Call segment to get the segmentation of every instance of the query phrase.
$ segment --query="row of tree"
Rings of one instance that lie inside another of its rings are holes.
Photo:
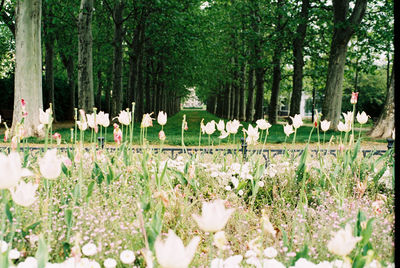
[[[253,121],[262,117],[266,114],[270,123],[276,123],[280,103],[279,98],[283,81],[291,81],[290,116],[300,113],[300,105],[305,79],[313,92],[323,96],[322,113],[324,117],[332,122],[332,128],[336,128],[341,116],[342,104],[343,82],[345,75],[355,82],[352,86],[353,91],[359,91],[359,82],[362,76],[372,72],[377,68],[374,62],[378,56],[385,55],[387,62],[387,90],[393,92],[390,82],[393,51],[393,1],[378,0],[372,1],[362,0],[352,1],[344,0],[322,1],[310,0],[294,1],[272,0],[268,1],[246,0],[232,0],[228,1],[213,1],[204,11],[204,16],[208,18],[208,25],[203,28],[207,30],[208,41],[204,47],[204,69],[208,69],[198,86],[201,95],[207,102],[209,111],[223,117]],[[388,128],[393,130],[393,123]],[[389,109],[392,113],[392,120],[394,109]]]
[[[199,0],[100,0],[65,0],[61,2],[54,0],[1,0],[0,5],[1,16],[0,32],[7,35],[11,41],[8,49],[15,50],[16,60],[8,59],[12,67],[11,76],[15,73],[14,122],[20,121],[21,113],[20,99],[25,98],[29,103],[28,120],[32,135],[38,122],[37,108],[52,102],[56,119],[60,116],[60,107],[68,107],[67,118],[73,119],[75,107],[90,111],[95,107],[115,115],[135,102],[136,120],[140,120],[143,113],[165,111],[171,115],[179,110],[181,101],[188,93],[187,88],[195,87],[198,96],[207,103],[207,109],[221,117],[252,121],[262,118],[267,113],[270,123],[276,123],[283,84],[291,83],[290,116],[299,113],[302,92],[311,88],[313,95],[323,96],[322,112],[335,129],[340,117],[344,76],[353,81],[353,89],[357,92],[362,75],[373,71],[375,55],[384,54],[387,59],[387,104],[392,105],[394,79],[390,80],[393,50],[393,0],[331,0],[304,0],[300,1],[268,0],[215,0],[206,2]],[[55,78],[62,78],[65,83],[61,101],[68,102],[66,106],[57,102],[61,93],[55,86]],[[385,108],[393,118],[394,105]],[[0,46],[0,60],[5,61]],[[44,78],[42,91],[42,73]]]

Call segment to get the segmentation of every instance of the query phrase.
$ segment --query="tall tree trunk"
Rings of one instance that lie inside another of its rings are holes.
[[[253,110],[254,112],[254,70],[252,66],[250,64],[249,68],[248,77],[248,95],[247,100],[246,117],[247,121],[253,121],[254,119],[253,114],[254,116]]]
[[[64,53],[60,52],[60,56],[63,64],[67,72],[68,85],[69,91],[69,103],[70,103],[68,112],[67,119],[72,120],[74,119],[74,109],[76,106],[76,101],[75,97],[76,93],[76,87],[74,69],[74,64],[73,57],[70,55],[66,56]]]
[[[78,21],[78,108],[83,109],[86,111],[91,111],[94,105],[93,82],[93,70],[92,47],[92,20],[93,4],[93,0],[81,0],[80,11]]]
[[[290,110],[290,116],[294,116],[296,114],[300,114],[300,106],[302,93],[303,81],[303,71],[304,61],[303,57],[304,43],[308,21],[309,0],[302,0],[302,7],[299,18],[300,22],[297,27],[295,38],[293,42],[294,69],[293,76],[293,87],[291,99]]]
[[[123,100],[122,93],[122,74],[123,56],[123,52],[122,43],[124,34],[123,25],[123,11],[124,7],[122,1],[116,1],[114,8],[113,14],[114,22],[114,37],[113,41],[114,51],[113,74],[113,87],[112,110],[112,117],[116,116],[122,109],[122,104]]]
[[[102,73],[100,69],[99,69],[97,73],[97,81],[98,83],[97,88],[96,103],[95,107],[96,106],[98,110],[99,112],[102,108],[101,102],[102,90],[103,86]]]
[[[255,69],[256,85],[256,92],[255,111],[254,120],[263,118],[263,114],[264,94],[264,69],[260,66],[259,66]]]
[[[239,93],[240,97],[239,106],[239,113],[238,117],[240,121],[244,121],[246,120],[245,109],[245,65],[244,61],[241,65],[240,69],[239,78]]]
[[[51,9],[51,5],[47,4],[48,5],[44,5],[46,11],[43,28],[44,28],[45,39],[45,90],[46,94],[44,99],[46,108],[51,102],[52,104],[53,119],[56,120],[55,106],[54,89],[54,51],[55,37],[53,32],[53,24],[50,22],[53,18],[52,10]]]
[[[35,135],[40,136],[44,134],[38,132],[37,127],[40,123],[38,110],[43,107],[42,96],[42,69],[41,46],[41,0],[35,0],[28,1],[24,0],[18,0],[16,8],[16,38],[15,49],[16,53],[15,66],[15,79],[14,102],[13,119],[12,128],[14,131],[22,117],[22,112],[21,99],[26,100],[26,110],[27,114],[24,123],[25,136],[31,136]]]
[[[393,64],[390,82],[390,84],[388,88],[384,107],[379,118],[377,122],[369,134],[371,137],[378,138],[390,138],[394,129],[395,125],[395,114],[394,89],[395,81],[394,68],[394,64]]]
[[[281,74],[281,49],[278,45],[275,49],[273,59],[273,79],[272,83],[271,96],[268,112],[268,121],[272,124],[276,124],[277,122],[277,115],[279,107],[279,94],[280,90]]]
[[[331,122],[331,129],[336,129],[340,118],[342,103],[342,90],[344,71],[348,42],[354,33],[355,29],[360,23],[365,13],[367,5],[367,0],[357,0],[354,7],[351,15],[347,18],[349,7],[349,0],[333,0],[334,20],[334,29],[330,52],[328,70],[325,91],[325,96],[322,109],[323,118]]]

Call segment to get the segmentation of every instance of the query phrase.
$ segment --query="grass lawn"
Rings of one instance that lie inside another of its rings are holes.
[[[164,127],[164,131],[166,135],[165,145],[181,145],[181,128],[183,115],[186,114],[186,118],[188,125],[188,129],[184,134],[184,141],[186,146],[195,146],[199,145],[199,140],[200,122],[204,117],[204,124],[212,120],[218,121],[221,119],[203,110],[183,110],[173,116],[169,117],[167,123]],[[285,139],[285,135],[283,131],[283,122],[280,122],[272,126],[269,130],[269,134],[266,142],[275,144],[284,143]],[[148,128],[147,133],[147,138],[150,144],[156,145],[160,144],[158,137],[158,132],[162,129],[155,119],[152,127]],[[296,136],[296,143],[307,143],[311,129],[311,124],[298,128]],[[62,128],[58,128],[56,123],[52,132],[57,132],[61,134],[62,138],[62,143],[70,143],[71,137],[70,127],[74,127],[72,123],[69,128],[65,123]],[[223,144],[233,144],[233,135],[232,137],[221,140],[217,137],[221,134],[216,130],[211,139],[214,145]],[[140,129],[140,123],[135,121],[133,136],[133,142],[139,145]],[[107,131],[106,139],[107,143],[113,142],[113,128],[111,123]],[[330,131],[326,131],[326,141],[329,141],[332,135],[338,138],[340,137],[340,132]],[[44,139],[31,137],[26,141],[29,143],[44,143]],[[202,135],[201,146],[208,146],[208,135]],[[317,142],[319,137],[315,128],[311,137],[311,142]],[[240,138],[244,136],[240,127],[238,133],[235,138],[235,143],[240,143]],[[380,140],[372,139],[365,136],[365,131],[360,134],[365,140],[370,141],[387,142],[384,140]],[[90,142],[91,134],[91,130],[87,129],[84,136],[86,142]],[[287,139],[287,143],[291,143],[294,136],[293,134]],[[129,134],[125,135],[125,128],[123,134],[123,139],[129,139]],[[246,129],[249,124],[248,122],[241,122]],[[320,131],[320,139],[322,143],[323,135]],[[3,142],[4,135],[0,135],[1,142]],[[355,131],[355,136],[358,137],[358,131]],[[264,132],[262,138],[261,143],[264,139]],[[304,123],[312,123],[305,120]],[[357,123],[355,128],[359,127]],[[79,140],[79,132],[77,136]],[[229,120],[223,120],[226,122]]]

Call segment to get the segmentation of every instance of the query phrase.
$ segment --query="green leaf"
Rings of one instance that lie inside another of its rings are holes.
[[[93,181],[89,184],[87,193],[86,198],[86,202],[88,202],[93,192],[94,185],[94,181]]]
[[[309,258],[308,255],[308,245],[306,244],[303,248],[303,250],[299,251],[296,255],[292,260],[292,266],[294,266],[298,259],[299,260],[301,258],[307,259]]]
[[[66,224],[68,227],[72,227],[72,209],[69,208],[65,210],[65,220]]]
[[[45,240],[43,236],[43,234],[41,234],[39,238],[39,244],[38,249],[35,255],[36,259],[38,263],[38,268],[43,268],[45,267],[48,260],[48,248]]]
[[[297,166],[296,174],[297,182],[299,182],[303,180],[304,178],[304,174],[306,169],[306,165],[305,165],[308,153],[308,143],[302,153],[299,163],[298,168]]]
[[[5,212],[8,219],[11,224],[12,224],[13,220],[13,216],[11,211],[10,210],[10,206],[11,208],[10,204],[12,201],[8,202],[5,205]]]

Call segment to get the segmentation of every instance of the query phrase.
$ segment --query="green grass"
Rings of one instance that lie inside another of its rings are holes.
[[[203,117],[205,124],[212,120],[218,121],[221,119],[203,110],[183,110],[173,116],[169,117],[167,123],[164,127],[164,131],[166,135],[165,145],[181,145],[181,128],[183,115],[186,114],[186,118],[188,125],[188,130],[184,132],[184,141],[186,146],[199,146],[199,140],[200,123]],[[269,130],[269,135],[267,139],[267,143],[276,143],[274,144],[284,143],[285,139],[285,135],[283,131],[283,124],[275,124]],[[150,144],[155,145],[161,144],[157,136],[162,127],[154,119],[153,126],[147,129],[147,138]],[[297,130],[296,139],[296,143],[307,143],[312,126],[302,126]],[[70,143],[70,128],[53,129],[53,133],[56,132],[60,133],[62,137],[62,143]],[[134,125],[133,138],[134,144],[139,144],[140,130],[140,123],[136,121]],[[216,130],[211,139],[214,145],[223,144],[228,144],[228,138],[224,139],[220,141],[217,137],[221,134]],[[112,124],[108,127],[106,139],[107,143],[114,143],[113,138],[113,129]],[[340,137],[340,132],[330,131],[326,131],[326,142],[333,136]],[[27,143],[44,143],[44,139],[32,137],[27,139]],[[240,143],[240,139],[243,135],[242,128],[240,128],[235,138],[235,143]],[[201,146],[208,146],[208,135],[202,135]],[[315,128],[311,137],[311,142],[317,142],[319,137]],[[85,141],[90,143],[91,129],[85,130]],[[381,140],[371,139],[365,136],[365,132],[360,135],[366,140],[370,140],[386,142],[385,140]],[[129,134],[125,135],[125,127],[123,133],[123,140],[129,140]],[[292,134],[285,142],[291,143],[294,135]],[[243,126],[247,129],[249,122],[242,122]],[[229,144],[233,144],[233,135],[229,139]],[[323,135],[320,131],[320,139],[322,143]],[[355,131],[356,139],[358,136],[358,131]],[[0,138],[3,142],[3,134]],[[258,140],[262,142],[264,138]],[[255,122],[251,125],[255,126]],[[79,132],[77,136],[79,140]],[[223,120],[226,122],[229,120]]]

